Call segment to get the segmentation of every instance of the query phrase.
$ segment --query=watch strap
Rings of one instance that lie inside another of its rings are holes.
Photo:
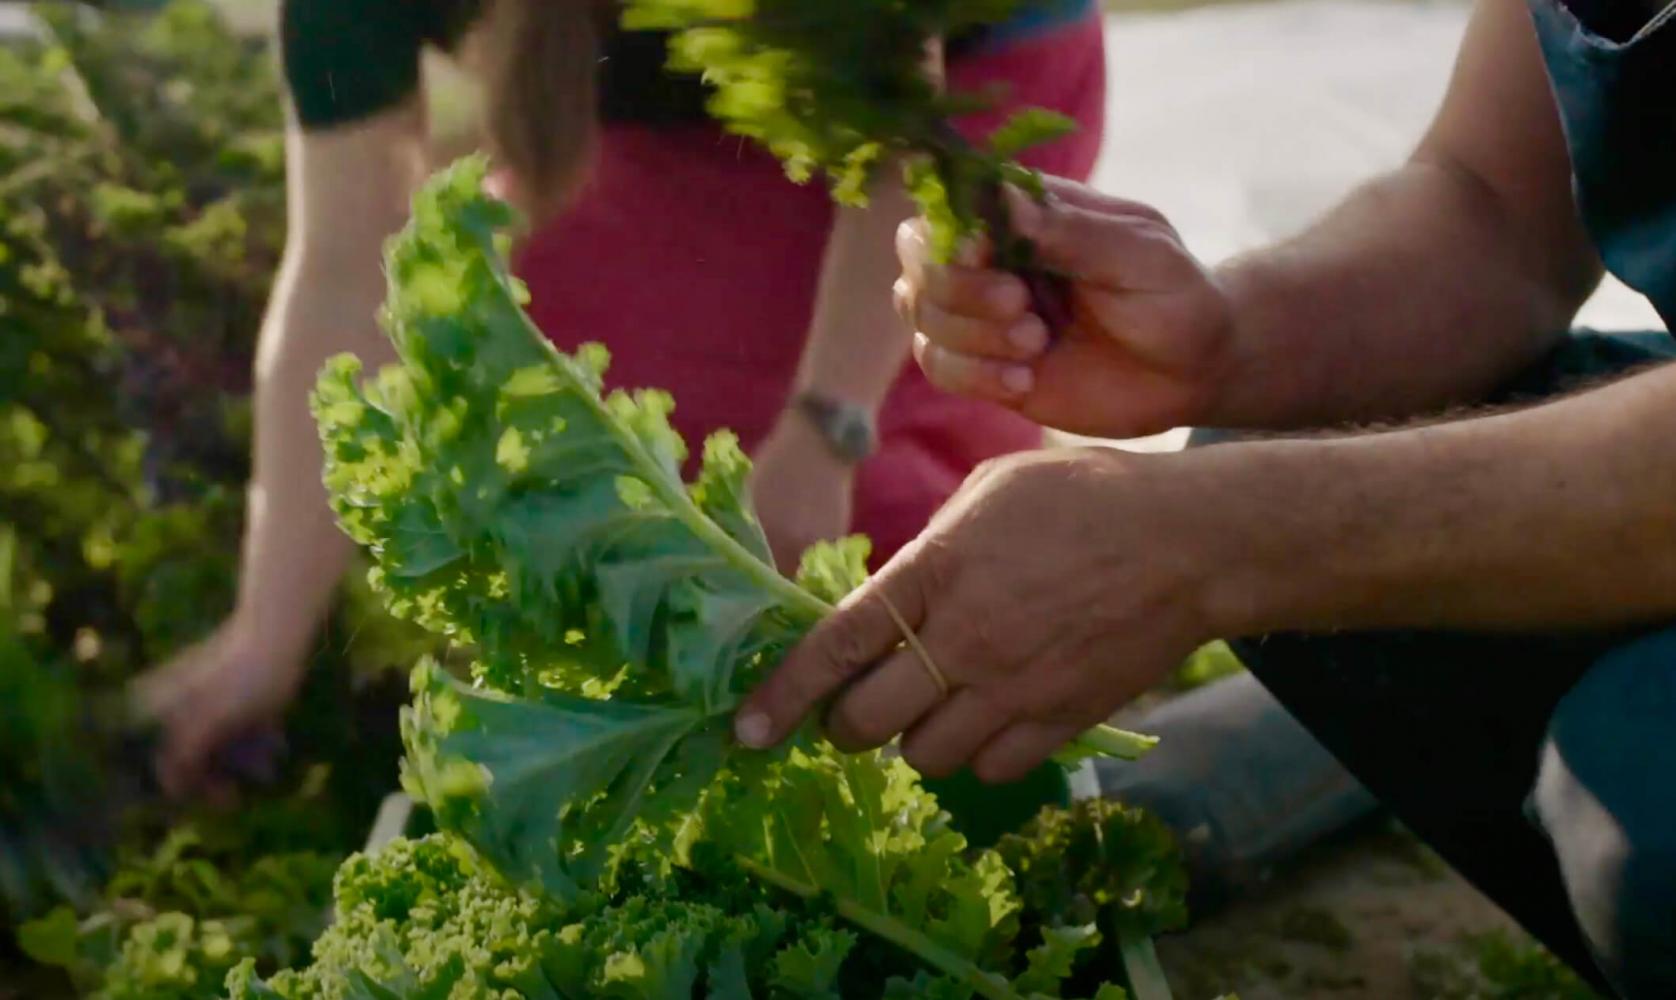
[[[871,413],[863,407],[805,390],[795,395],[791,403],[813,426],[836,457],[849,464],[857,464],[872,454],[877,448],[877,433]]]

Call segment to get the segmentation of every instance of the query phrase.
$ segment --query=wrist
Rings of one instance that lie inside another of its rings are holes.
[[[1341,530],[1348,498],[1335,495],[1333,477],[1312,442],[1247,442],[1211,446],[1180,453],[1185,491],[1181,508],[1195,512],[1192,521],[1181,529],[1195,555],[1194,606],[1209,638],[1242,638],[1279,631],[1334,626],[1345,604],[1353,603],[1363,582],[1341,572],[1346,541]]]
[[[1229,261],[1212,270],[1209,281],[1217,296],[1223,329],[1220,338],[1222,347],[1209,379],[1197,426],[1227,428],[1268,428],[1287,424],[1284,415],[1308,392],[1298,377],[1307,366],[1308,356],[1273,343],[1274,324],[1265,305],[1275,292],[1261,256],[1253,254]],[[1304,321],[1294,316],[1292,322]]]
[[[875,407],[816,389],[805,388],[795,392],[781,421],[782,425],[829,460],[847,469],[852,469],[874,453],[879,445]]]
[[[316,621],[288,621],[274,615],[268,610],[259,610],[242,603],[234,609],[225,624],[226,638],[244,659],[265,663],[273,670],[299,675],[303,672],[318,626]]]

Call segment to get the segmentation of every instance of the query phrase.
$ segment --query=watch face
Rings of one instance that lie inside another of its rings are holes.
[[[872,433],[866,422],[851,415],[846,415],[835,421],[834,434],[835,443],[842,453],[854,460],[858,460],[867,456],[872,449]]]
[[[870,417],[866,412],[853,407],[828,402],[815,397],[806,397],[799,402],[804,411],[819,430],[835,454],[847,462],[856,463],[868,457],[876,447],[876,434]]]

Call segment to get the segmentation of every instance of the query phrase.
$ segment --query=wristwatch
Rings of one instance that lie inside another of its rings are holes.
[[[847,464],[854,465],[869,457],[877,448],[877,433],[872,415],[866,408],[811,392],[802,392],[793,397],[792,406],[806,418],[821,436],[834,455]]]

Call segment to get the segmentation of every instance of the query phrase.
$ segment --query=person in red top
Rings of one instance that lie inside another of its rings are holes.
[[[428,167],[420,56],[428,45],[454,52],[487,82],[486,131],[507,193],[535,223],[515,255],[515,267],[532,290],[532,316],[561,349],[597,339],[613,352],[612,384],[662,386],[680,402],[673,421],[689,441],[730,426],[757,460],[754,499],[777,557],[787,564],[809,543],[855,530],[869,535],[881,560],[914,536],[978,463],[1040,443],[1038,425],[999,406],[938,393],[908,361],[910,337],[892,308],[893,232],[912,211],[902,190],[883,184],[867,210],[834,209],[821,185],[794,186],[771,156],[706,119],[702,82],[665,75],[662,36],[615,29],[614,4],[590,0],[287,0],[281,5],[282,47],[293,115],[288,138],[291,232],[258,349],[254,469],[238,599],[230,619],[207,641],[142,680],[141,696],[167,728],[159,775],[175,793],[203,788],[215,749],[274,720],[298,688],[306,652],[351,551],[331,520],[319,482],[320,454],[306,399],[322,361],[347,349],[374,367],[390,357],[373,319],[383,294],[379,245],[406,220],[408,197]],[[971,37],[942,39],[947,79],[957,89],[1007,83],[1007,106],[962,128],[986,131],[1019,105],[1048,107],[1077,119],[1080,133],[1032,153],[1029,164],[1053,174],[1086,179],[1099,149],[1106,98],[1102,24],[1093,0],[1035,0],[1013,22]]]

